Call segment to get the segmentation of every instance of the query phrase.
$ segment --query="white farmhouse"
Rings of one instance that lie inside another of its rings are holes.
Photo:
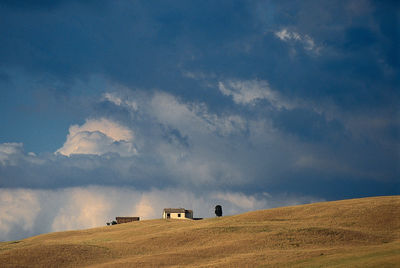
[[[163,219],[193,219],[193,211],[191,210],[187,210],[183,208],[164,208],[163,213]]]

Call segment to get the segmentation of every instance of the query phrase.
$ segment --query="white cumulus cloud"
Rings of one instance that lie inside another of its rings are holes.
[[[231,115],[222,116],[209,112],[206,105],[199,103],[188,103],[180,102],[177,98],[172,95],[160,92],[158,92],[151,98],[149,114],[160,123],[171,126],[181,131],[181,132],[197,138],[201,135],[209,135],[215,133],[223,136],[244,131],[246,127],[246,123],[244,119],[238,115],[231,114]]]
[[[270,104],[276,108],[280,109],[282,108],[291,109],[293,105],[289,102],[280,96],[278,92],[271,89],[268,82],[264,80],[228,80],[223,82],[219,82],[218,86],[221,93],[227,96],[232,96],[235,103],[243,105],[254,105],[257,101],[265,99],[270,102]]]
[[[0,164],[5,165],[9,164],[10,165],[14,165],[14,164],[11,158],[9,157],[17,154],[21,154],[23,151],[23,144],[21,143],[2,143],[4,144],[0,144]]]
[[[124,107],[129,109],[132,111],[137,111],[138,109],[138,105],[136,101],[127,99],[127,97],[125,96],[120,96],[122,95],[115,93],[117,92],[108,92],[104,94],[103,95],[103,99],[108,101],[118,106]]]
[[[321,49],[322,48],[316,45],[314,40],[308,35],[302,35],[296,32],[283,28],[282,30],[278,31],[275,32],[275,35],[281,40],[285,42],[297,42],[301,43],[305,50],[310,51],[314,51],[317,55]]]
[[[133,131],[128,128],[108,119],[103,118],[99,119],[88,119],[82,126],[76,125],[71,125],[67,139],[62,148],[59,149],[55,152],[68,156],[72,154],[89,154],[102,155],[108,153],[117,153],[122,156],[131,156],[136,154],[137,152],[133,142],[134,138]]]
[[[24,152],[23,145],[22,143],[3,143],[1,144],[0,145],[0,165],[7,166],[15,166],[19,164],[21,160],[32,163],[36,164],[40,164],[44,163],[44,161],[36,157],[36,154],[32,152],[26,153]]]

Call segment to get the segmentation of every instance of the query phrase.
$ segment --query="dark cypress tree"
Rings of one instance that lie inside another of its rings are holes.
[[[217,217],[221,217],[223,213],[222,212],[222,206],[221,205],[217,205],[216,207],[215,205],[215,213]]]

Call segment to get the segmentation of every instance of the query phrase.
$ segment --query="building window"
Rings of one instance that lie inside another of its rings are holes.
[[[181,217],[181,215],[182,214],[178,213],[178,217]]]

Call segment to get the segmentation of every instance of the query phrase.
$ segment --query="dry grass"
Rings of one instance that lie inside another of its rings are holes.
[[[151,220],[77,231],[53,233],[38,236],[18,241],[0,243],[0,267],[52,267],[56,266],[74,267],[78,266],[111,267],[116,265],[137,267],[182,266],[207,267],[340,267],[399,267],[400,261],[400,196],[389,196],[328,202],[258,211],[227,217],[207,219],[200,221],[178,220]]]

